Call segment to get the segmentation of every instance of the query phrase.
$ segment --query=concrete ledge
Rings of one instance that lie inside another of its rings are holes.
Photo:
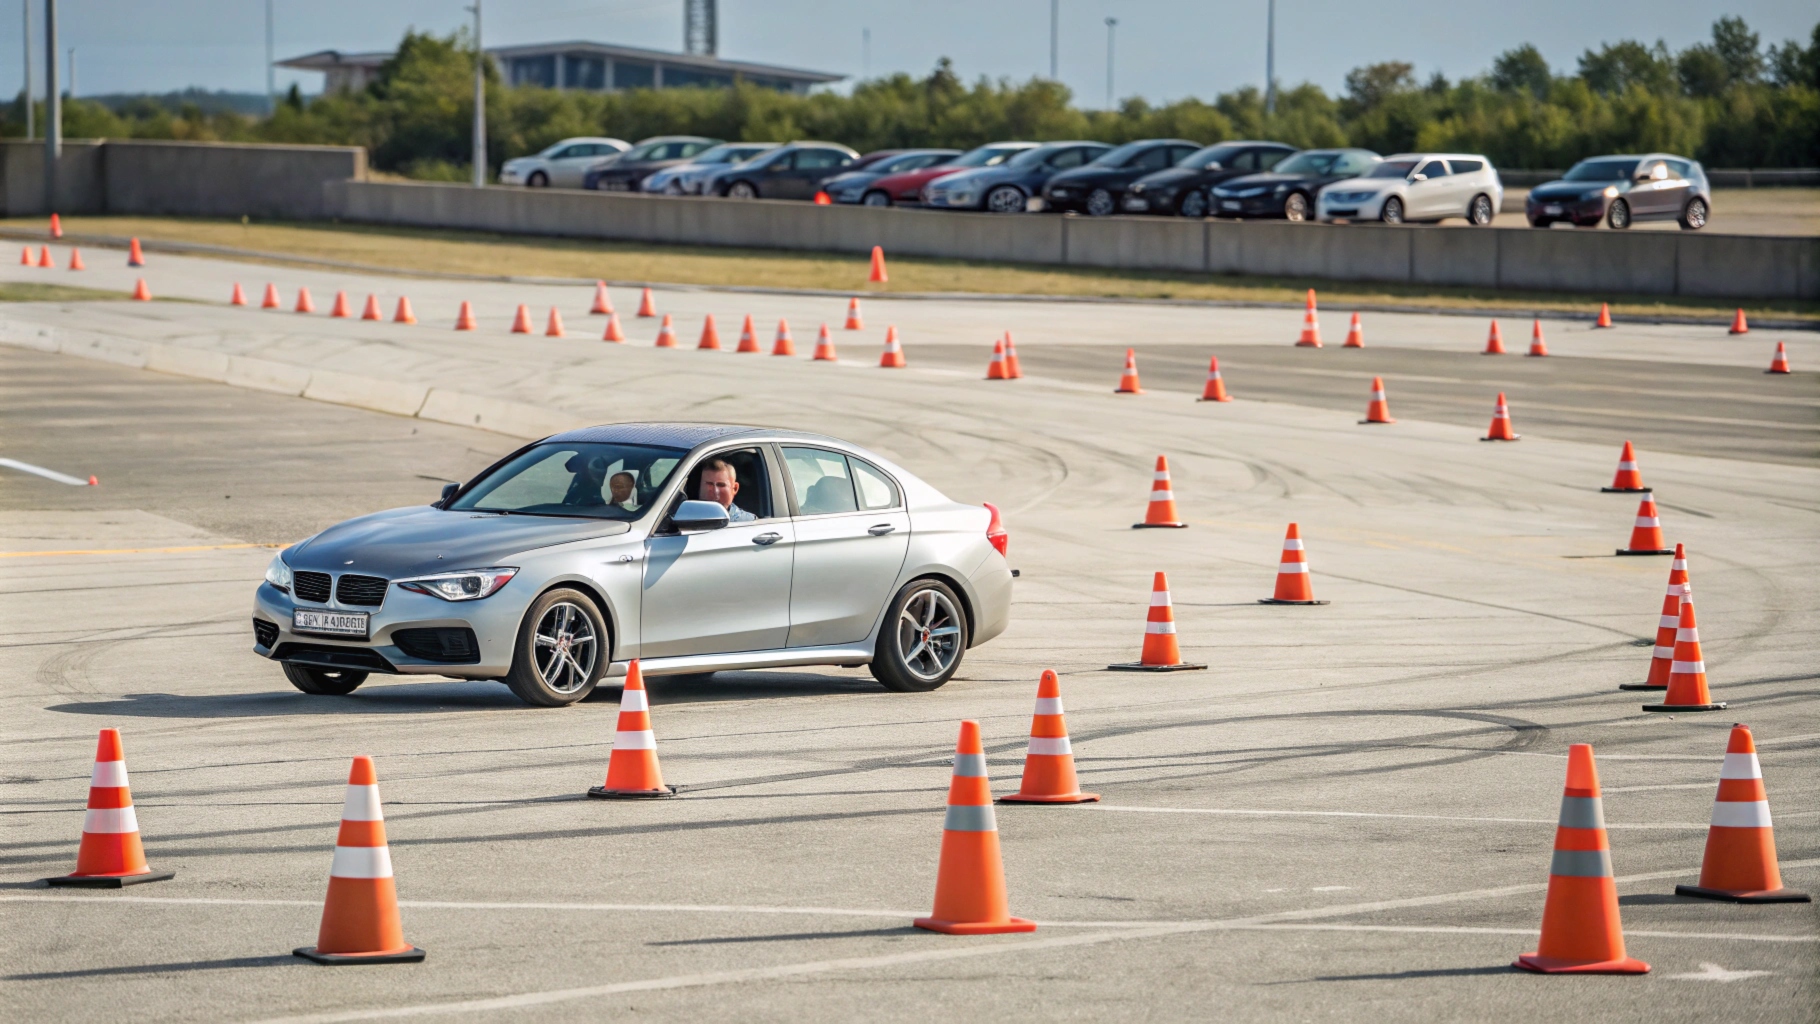
[[[592,423],[574,415],[530,404],[481,396],[436,387],[430,391],[417,415],[421,419],[489,430],[507,435],[528,438],[538,438]]]
[[[225,353],[165,344],[147,344],[145,369],[222,383],[227,383],[229,358]]]
[[[304,398],[405,416],[415,416],[422,407],[429,389],[425,385],[374,378],[324,370],[309,371],[309,380],[301,393]]]
[[[62,332],[54,350],[63,354],[95,359],[141,369],[147,368],[148,358],[148,345],[138,341],[100,336],[80,336],[70,332]]]
[[[224,381],[232,386],[302,397],[311,383],[312,373],[308,368],[258,358],[234,356],[229,358],[227,375]]]

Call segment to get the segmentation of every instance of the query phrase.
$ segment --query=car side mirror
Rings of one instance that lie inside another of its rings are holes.
[[[678,531],[683,533],[702,532],[719,529],[729,525],[728,510],[715,501],[684,500],[669,521]]]
[[[443,486],[439,500],[437,504],[444,507],[460,489],[460,484],[456,483],[448,483]]]
[[[1410,180],[1413,182],[1419,182],[1428,180],[1428,175],[1421,173],[1416,173],[1411,176]]]
[[[1225,169],[1220,161],[1212,161],[1205,165],[1203,169],[1211,171],[1217,171]]]

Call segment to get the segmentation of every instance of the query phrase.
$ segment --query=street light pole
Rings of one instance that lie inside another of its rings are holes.
[[[26,128],[25,137],[28,141],[35,137],[35,116],[32,47],[32,24],[30,13],[32,0],[22,0],[24,53],[24,93]]]
[[[474,111],[472,148],[472,185],[476,188],[485,188],[487,181],[487,159],[485,105],[485,58],[482,46],[482,0],[475,0],[471,9],[474,15],[474,43],[476,53],[474,87]]]
[[[1058,80],[1059,20],[1059,0],[1051,0],[1050,7],[1050,48],[1049,77],[1051,81]]]
[[[45,0],[45,23],[47,118],[43,174],[46,212],[54,212],[57,204],[57,175],[62,140],[61,109],[57,62],[57,11],[56,0]]]
[[[1119,20],[1113,17],[1106,17],[1105,22],[1108,31],[1107,40],[1107,80],[1106,106],[1109,111],[1114,108],[1114,53],[1115,31]]]
[[[1267,116],[1273,115],[1276,101],[1276,77],[1274,71],[1274,22],[1275,0],[1268,0],[1266,70],[1265,111]]]
[[[274,0],[265,0],[265,46],[266,80],[268,99],[268,116],[275,113],[276,106],[274,34]]]

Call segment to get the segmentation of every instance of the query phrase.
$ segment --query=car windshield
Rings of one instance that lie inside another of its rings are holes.
[[[976,148],[955,158],[943,166],[950,167],[984,167],[995,166],[1019,153],[1032,151],[1030,147],[990,145]]]
[[[1214,145],[1196,151],[1179,161],[1175,166],[1194,169],[1204,169],[1214,163],[1227,164],[1242,152],[1242,148],[1226,145]]]
[[[1572,181],[1628,181],[1639,163],[1638,159],[1604,159],[1582,161],[1570,169],[1563,180]]]
[[[1372,178],[1403,178],[1416,167],[1418,160],[1386,160],[1363,177]]]
[[[1135,142],[1120,146],[1108,151],[1091,161],[1092,165],[1104,167],[1121,167],[1142,153],[1154,147],[1155,143],[1147,142]]]
[[[715,164],[734,163],[749,159],[767,150],[763,148],[757,148],[747,145],[738,145],[724,144],[709,148],[693,158],[693,162],[699,164]]]
[[[685,449],[633,444],[581,442],[540,444],[520,453],[464,491],[447,507],[452,510],[550,516],[598,518],[626,521],[637,519],[655,499],[664,482],[686,454]]]
[[[1305,151],[1287,159],[1275,166],[1274,173],[1293,175],[1324,175],[1330,170],[1341,154],[1334,151]]]
[[[1010,160],[1008,166],[1017,167],[1028,167],[1040,164],[1062,150],[1068,148],[1068,144],[1050,144],[1022,151]]]

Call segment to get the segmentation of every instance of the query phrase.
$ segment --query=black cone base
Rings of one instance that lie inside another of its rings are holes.
[[[1132,529],[1142,529],[1163,528],[1176,529],[1187,528],[1189,524],[1183,523],[1159,523],[1155,524],[1147,523],[1138,523],[1132,525]]]
[[[662,789],[649,791],[635,791],[609,790],[603,787],[592,787],[587,792],[588,797],[600,799],[658,799],[675,797],[679,787],[667,786]]]
[[[1137,663],[1120,663],[1107,666],[1107,670],[1116,671],[1163,672],[1203,670],[1208,668],[1207,664],[1188,663],[1184,662],[1171,665],[1150,665],[1139,662]]]
[[[1642,710],[1649,712],[1673,713],[1678,712],[1699,712],[1725,709],[1728,704],[1722,702],[1702,705],[1672,705],[1664,704],[1642,705]]]
[[[1676,885],[1676,895],[1740,903],[1811,903],[1809,894],[1784,888],[1773,890],[1749,892],[1736,892],[1689,885]]]
[[[1651,556],[1670,555],[1674,554],[1674,549],[1616,549],[1615,554],[1619,556]]]
[[[1655,685],[1647,683],[1626,683],[1619,685],[1619,689],[1625,691],[1666,691],[1667,685]]]
[[[324,965],[335,966],[354,965],[406,963],[422,962],[426,955],[425,951],[413,946],[401,951],[372,954],[333,954],[319,952],[316,947],[301,947],[293,950],[293,955]]]
[[[1283,600],[1272,598],[1266,599],[1258,599],[1258,603],[1262,604],[1279,605],[1327,605],[1332,602],[1325,600],[1311,600],[1307,601],[1291,600]]]
[[[1653,491],[1652,487],[1634,488],[1622,488],[1604,487],[1600,489],[1602,493],[1648,493]]]
[[[43,879],[46,884],[53,887],[97,888],[118,889],[130,885],[174,879],[175,871],[166,871],[124,876],[61,876]]]

